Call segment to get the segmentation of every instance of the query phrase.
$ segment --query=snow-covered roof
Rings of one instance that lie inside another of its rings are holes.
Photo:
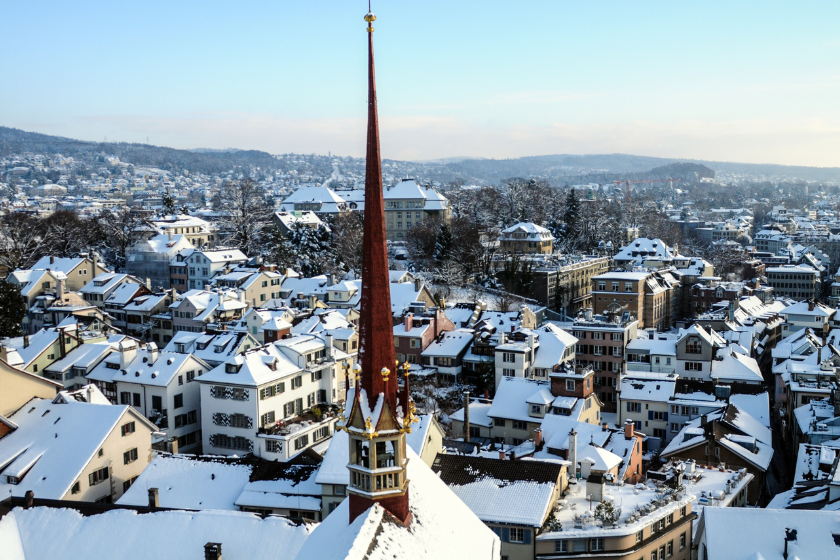
[[[711,361],[711,367],[710,378],[725,381],[737,381],[757,383],[763,383],[763,376],[755,359],[738,352],[733,351],[728,347],[717,353],[716,359]]]
[[[641,401],[668,402],[674,395],[676,383],[676,378],[672,379],[647,379],[628,376],[621,381],[620,397],[622,401]]]
[[[540,527],[554,504],[554,499],[562,469],[562,465],[545,462],[533,461],[516,462],[465,455],[441,454],[436,458],[432,468],[458,497],[485,523],[498,523]]]
[[[471,401],[469,406],[470,424],[476,426],[486,427],[490,428],[493,424],[493,420],[488,415],[491,405],[490,403]],[[464,415],[464,409],[462,408],[449,415],[451,420],[463,422],[465,418]]]
[[[500,549],[499,539],[432,471],[410,447],[405,451],[408,459],[407,475],[411,482],[408,488],[411,519],[408,528],[395,521],[377,503],[357,517],[353,522],[349,523],[349,500],[344,500],[313,532],[296,557],[300,560],[386,560],[409,558],[416,560],[439,560],[443,558],[457,558],[464,560],[496,558]]]
[[[423,209],[427,211],[443,210],[447,207],[448,201],[445,197],[430,187],[422,187],[413,179],[404,179],[395,185],[384,189],[384,200],[403,199],[416,200],[420,199],[424,200]]]
[[[274,345],[270,344],[259,348],[250,350],[238,355],[228,358],[226,362],[214,368],[195,380],[203,383],[220,383],[256,387],[302,372],[301,368],[287,357]],[[236,366],[237,372],[228,371],[228,365]]]
[[[435,357],[448,357],[457,356],[473,342],[473,336],[472,331],[458,330],[456,331],[446,332],[442,333],[441,339],[433,342],[422,352],[422,356]]]
[[[539,393],[544,389],[550,389],[550,383],[546,381],[536,381],[523,378],[511,377],[502,377],[499,386],[496,390],[495,397],[488,413],[488,417],[539,423],[543,419],[529,416],[529,408],[526,403],[535,393]]]
[[[120,354],[115,352],[98,365],[87,377],[95,381],[130,383],[151,386],[166,387],[171,383],[177,373],[191,367],[206,370],[210,367],[197,357],[190,354],[183,354],[172,352],[161,351],[147,346],[137,350],[134,358],[128,363],[124,369],[113,369],[108,367],[107,363],[119,362]]]
[[[44,270],[49,269],[52,271],[57,271],[62,273],[68,275],[77,267],[85,262],[86,258],[67,258],[43,256],[30,268],[34,270]]]
[[[532,366],[536,368],[550,369],[562,362],[568,349],[574,347],[579,340],[571,334],[553,324],[549,323],[532,331],[538,335],[539,342],[539,346],[536,350]]]
[[[90,404],[74,400],[66,403],[55,403],[50,400],[34,398],[9,417],[18,427],[0,439],[0,466],[3,476],[0,480],[0,495],[23,496],[28,489],[34,491],[36,496],[49,499],[61,499],[70,489],[83,470],[94,457],[107,437],[129,410],[129,406]],[[8,484],[6,479],[9,475],[21,478],[20,484]],[[150,430],[157,429],[135,413],[138,422],[146,422]]]
[[[781,558],[785,537],[792,530],[796,530],[796,540],[789,540],[787,547],[789,558],[811,559],[836,558],[840,552],[836,535],[840,533],[840,512],[828,512],[797,510],[779,510],[752,508],[711,508],[704,508],[701,526],[705,534],[705,542],[708,560],[755,560]]]
[[[160,507],[179,509],[203,510],[207,509],[224,510],[238,510],[234,502],[249,480],[252,472],[252,466],[240,464],[230,464],[223,461],[201,460],[185,456],[157,455],[138,477],[132,485],[116,503],[124,505],[148,506],[148,488],[158,488]]]
[[[348,485],[350,481],[349,470],[346,468],[349,461],[349,439],[346,431],[340,430],[336,430],[330,442],[315,479],[316,484],[329,484]]]
[[[142,514],[126,509],[112,510],[102,514],[86,516],[74,509],[37,507],[28,509],[17,508],[0,520],[0,544],[5,560],[54,560],[58,558],[107,558],[111,560],[133,560],[144,559],[167,560],[204,559],[204,545],[210,542],[221,543],[224,560],[286,560],[294,557],[312,531],[312,525],[298,525],[282,517],[270,516],[265,518],[253,513],[221,511],[164,511]],[[45,527],[49,527],[50,538],[44,538]]]

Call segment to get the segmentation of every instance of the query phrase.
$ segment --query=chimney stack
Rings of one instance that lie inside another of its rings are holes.
[[[415,290],[416,292],[420,292],[421,289],[423,284],[421,279],[415,279],[414,286],[415,284]]]
[[[65,293],[64,288],[64,282],[61,278],[57,278],[56,283],[56,300],[60,303],[64,301],[64,297]]]
[[[27,490],[24,497],[25,497],[25,504],[24,508],[27,509],[33,507],[35,494],[32,490]]]
[[[810,299],[808,302],[808,309],[809,311],[813,311],[814,309],[814,303],[813,299]]]
[[[413,326],[413,313],[407,313],[404,318],[405,333],[406,332],[410,332]]]
[[[55,260],[55,258],[54,256],[50,256],[49,259],[49,261],[51,265],[54,264]]]
[[[215,543],[209,542],[204,545],[204,556],[205,560],[222,560],[222,543]]]
[[[502,460],[506,460],[506,458],[507,458],[504,450],[500,448],[499,453],[499,459]]]
[[[148,504],[150,508],[159,508],[159,488],[148,488],[148,498],[149,504]]]
[[[540,450],[542,446],[543,440],[542,432],[541,428],[536,428],[534,434],[534,438],[535,446],[536,450]]]
[[[577,470],[576,439],[577,433],[573,428],[569,434],[569,443],[568,458],[571,463],[571,472],[569,476],[573,480],[577,478]]]
[[[606,432],[608,429],[608,424],[607,422],[603,422],[602,425],[602,431]]]
[[[151,280],[148,276],[145,280],[145,287],[150,291],[152,291],[152,287]]]
[[[468,391],[464,391],[464,441],[469,443],[470,439],[470,416],[469,418],[470,392]]]
[[[624,430],[625,438],[628,440],[634,437],[634,422],[629,419],[625,421]]]

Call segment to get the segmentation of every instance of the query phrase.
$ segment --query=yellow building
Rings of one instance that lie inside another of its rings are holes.
[[[552,254],[554,237],[549,230],[530,222],[520,222],[502,231],[500,239],[500,248],[503,253],[538,254]]]

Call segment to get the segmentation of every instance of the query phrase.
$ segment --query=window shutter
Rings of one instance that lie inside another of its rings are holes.
[[[92,486],[95,484],[94,478],[94,474],[96,473],[90,473],[89,476],[89,485]]]
[[[648,414],[648,418],[649,420],[653,420],[653,411],[651,411],[649,410]]]
[[[664,420],[667,421],[668,421],[668,412],[664,412],[663,415],[664,413]]]
[[[501,539],[501,528],[499,527],[493,527],[492,529],[495,534]]]
[[[627,412],[632,412],[631,407],[631,403],[629,402],[627,402],[626,405]]]
[[[502,530],[502,534],[501,538],[502,542],[509,542],[509,528],[503,526]]]
[[[528,528],[523,531],[523,543],[526,544],[530,544],[531,542],[531,532]]]

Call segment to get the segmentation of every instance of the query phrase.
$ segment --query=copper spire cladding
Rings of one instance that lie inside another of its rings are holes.
[[[396,410],[396,374],[391,383],[385,383],[382,373],[383,368],[395,369],[396,358],[393,340],[393,323],[391,306],[381,165],[373,47],[373,27],[374,15],[370,12],[364,17],[368,24],[368,116],[365,189],[365,208],[360,318],[359,323],[360,343],[361,387],[371,399],[384,392],[392,410]]]

